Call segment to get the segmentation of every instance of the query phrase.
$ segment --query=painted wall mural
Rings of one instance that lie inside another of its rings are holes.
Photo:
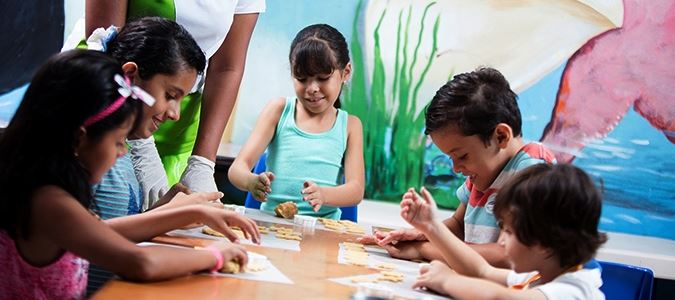
[[[396,203],[408,186],[427,186],[444,207],[452,208],[458,204],[453,190],[465,179],[452,172],[452,161],[437,150],[423,133],[423,109],[439,87],[455,74],[472,70],[481,65],[492,66],[502,71],[518,94],[523,121],[523,136],[528,141],[541,141],[554,150],[560,161],[569,161],[585,169],[603,184],[605,201],[601,226],[604,230],[675,239],[675,125],[675,0],[550,0],[532,1],[388,0],[346,0],[301,1],[267,0],[267,11],[259,19],[250,48],[247,65],[229,140],[241,144],[248,136],[264,104],[272,98],[293,94],[287,55],[291,40],[299,29],[313,23],[328,23],[339,29],[348,39],[354,66],[354,76],[342,95],[345,109],[363,120],[367,171],[367,197]],[[3,82],[0,98],[0,128],[10,120],[25,89],[25,85]],[[29,32],[60,32],[49,36],[63,38],[63,18],[56,12],[50,20],[57,19],[56,26],[18,18],[16,13],[2,17],[31,30],[16,29],[18,36],[29,37]],[[65,0],[66,28],[82,15],[83,0]],[[14,69],[3,69],[2,78],[16,80],[30,75],[18,64],[12,64]],[[15,62],[7,54],[12,45],[3,34],[3,67]],[[44,40],[48,54],[58,51],[50,42]],[[21,45],[41,45],[42,40],[31,40]],[[61,4],[57,3],[52,8],[58,10]],[[44,60],[35,56],[34,62]]]
[[[282,4],[268,0],[268,12],[260,20],[256,30],[236,117],[233,141],[239,143],[245,140],[259,111],[258,103],[280,95],[292,95],[287,55],[288,46],[296,31],[309,23],[324,22],[334,25],[348,38],[355,72],[350,84],[343,92],[343,107],[363,120],[367,171],[367,198],[398,202],[403,191],[410,186],[427,186],[443,206],[452,208],[458,203],[453,191],[465,179],[452,172],[452,161],[437,150],[423,134],[423,109],[439,87],[455,74],[472,70],[481,65],[489,65],[502,71],[518,94],[523,120],[523,133],[526,140],[543,142],[555,151],[560,161],[571,161],[593,175],[604,187],[605,203],[601,227],[606,230],[675,239],[675,172],[673,136],[675,73],[675,17],[673,1],[592,1],[449,1],[330,1],[302,6],[277,14]],[[246,78],[276,78],[264,92],[256,88],[256,82]],[[323,11],[339,12],[339,17],[316,17]]]

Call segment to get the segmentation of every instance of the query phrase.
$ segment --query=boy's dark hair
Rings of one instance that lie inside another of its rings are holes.
[[[329,74],[336,70],[343,70],[350,61],[348,46],[344,37],[338,30],[331,26],[326,24],[314,24],[306,27],[300,31],[292,41],[289,55],[289,59],[293,76],[298,77],[305,77],[314,76],[320,74]],[[334,105],[336,108],[340,108],[339,96]]]
[[[508,214],[511,221],[511,227],[519,241],[524,245],[531,246],[536,244],[549,249],[557,256],[561,267],[571,267],[578,264],[582,264],[591,259],[600,245],[606,241],[606,235],[598,231],[602,202],[601,195],[591,179],[583,170],[570,164],[537,164],[520,172],[501,189],[495,201],[494,212],[501,223]]]
[[[0,196],[0,229],[6,230],[11,236],[28,238],[30,234],[29,230],[32,197],[38,188],[49,185],[59,186],[76,198],[85,208],[89,208],[91,200],[91,186],[89,182],[89,174],[76,157],[76,148],[78,144],[79,130],[85,120],[108,107],[121,96],[118,91],[119,86],[114,80],[114,75],[123,73],[119,61],[101,52],[89,50],[72,50],[52,56],[38,71],[31,82],[16,113],[0,139],[0,187],[4,188]],[[91,125],[86,127],[87,138],[95,142],[99,140],[109,131],[118,128],[134,116],[136,121],[133,127],[137,126],[140,121],[142,110],[140,101],[127,99],[115,112]]]
[[[132,61],[138,65],[140,79],[148,80],[157,74],[175,75],[178,70],[189,68],[195,69],[198,74],[202,74],[206,65],[206,58],[200,47],[185,28],[173,21],[159,17],[144,17],[128,23],[122,28],[118,35],[107,44],[107,52],[122,63]]]
[[[459,74],[440,88],[426,109],[425,116],[426,125],[425,134],[429,134],[439,129],[452,125],[457,126],[465,136],[478,135],[487,146],[498,123],[505,123],[512,128],[514,137],[520,136],[522,123],[517,101],[517,95],[511,90],[508,82],[498,70],[491,68],[483,67],[471,72]]]

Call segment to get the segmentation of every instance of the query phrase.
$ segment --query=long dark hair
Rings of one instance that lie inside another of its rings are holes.
[[[119,86],[114,80],[115,74],[123,74],[120,62],[109,56],[96,51],[84,50],[72,50],[54,56],[36,73],[16,113],[0,139],[0,187],[3,191],[0,195],[0,229],[6,230],[11,236],[28,238],[31,234],[28,230],[30,222],[31,200],[36,190],[43,186],[54,185],[62,188],[76,198],[84,207],[88,208],[92,199],[88,172],[77,159],[75,152],[78,142],[78,133],[85,120],[103,110],[120,97],[118,90]],[[141,115],[141,101],[127,100],[114,112],[103,119],[86,127],[86,134],[88,139],[95,142],[103,137],[109,131],[120,127],[123,123],[135,117],[137,125]]]
[[[138,65],[140,78],[147,81],[157,74],[175,75],[178,70],[191,68],[196,70],[197,74],[202,74],[206,65],[206,58],[200,47],[185,28],[173,21],[158,17],[144,17],[128,23],[122,28],[118,35],[107,44],[107,52],[112,56],[122,62],[134,62]]]
[[[348,46],[344,37],[338,30],[331,26],[326,24],[314,24],[306,27],[299,32],[292,42],[289,55],[289,59],[293,76],[298,77],[306,77],[331,73],[335,70],[343,70],[350,61]],[[334,104],[334,107],[339,108],[341,107],[339,96],[337,100]]]

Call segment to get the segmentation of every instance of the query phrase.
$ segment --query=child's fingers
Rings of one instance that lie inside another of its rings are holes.
[[[259,182],[262,184],[263,188],[266,192],[270,192],[271,190],[270,188],[271,184],[270,173],[268,172],[263,172],[265,173],[261,173],[259,177]]]
[[[311,200],[310,203],[312,205],[314,212],[317,212],[321,207],[322,206],[320,202],[316,200]]]
[[[259,181],[261,182],[263,186],[265,186],[269,185],[270,182],[268,177],[266,173],[262,172],[259,177]]]
[[[213,201],[218,200],[224,196],[225,195],[221,192],[202,192],[204,193],[192,194],[193,195],[198,195],[196,196],[200,198],[199,199],[207,201]]]
[[[425,287],[425,281],[424,276],[419,276],[415,282],[412,286],[412,289],[424,289]]]
[[[429,192],[425,187],[422,187],[421,191],[422,197],[425,201],[426,203],[430,204],[433,202],[434,202],[432,195]]]
[[[394,257],[398,257],[398,256],[400,252],[396,247],[390,244],[381,245],[377,244],[387,251],[390,256]]]
[[[305,181],[303,184],[303,190],[300,192],[303,194],[307,194],[312,193],[316,191],[316,185],[311,181]]]
[[[421,264],[420,266],[420,268],[419,270],[420,276],[427,274],[430,271],[431,263]]]
[[[311,193],[307,193],[303,191],[302,193],[303,197],[302,196],[303,201],[310,201],[314,199],[315,198],[313,194]]]
[[[378,245],[383,247],[388,245],[391,244],[393,245],[396,240],[390,235],[387,236],[377,242]]]
[[[174,184],[170,189],[168,193],[171,194],[173,193],[174,195],[179,192],[182,192],[189,195],[189,194],[193,193],[192,192],[188,187],[183,184],[179,182],[179,183]]]
[[[210,206],[216,208],[223,208],[224,206],[221,202],[217,201],[210,201],[206,203],[205,204],[205,205]]]
[[[413,190],[409,192],[409,193],[413,195],[409,198],[413,201],[412,202],[416,203],[420,201],[420,194],[417,193],[417,191]],[[422,188],[424,188],[423,186]]]
[[[402,200],[407,199],[412,199],[414,190],[415,189],[411,188],[403,194],[402,199]]]
[[[240,225],[242,229],[246,238],[253,241],[254,243],[259,244],[260,236],[260,235],[259,231],[255,222],[247,218],[245,218],[241,225]]]
[[[217,231],[223,234],[229,240],[233,242],[238,242],[238,237],[228,226],[223,223],[221,224],[219,221],[217,228],[213,228]]]
[[[254,243],[259,244],[260,244],[261,239],[260,238],[260,233],[257,224],[251,219],[246,218],[249,224],[250,229],[251,228],[250,232]]]
[[[358,242],[364,245],[373,245],[377,244],[377,239],[375,236],[371,235],[364,235],[358,238],[357,237],[357,242]]]
[[[400,214],[402,218],[408,222],[410,222],[413,215],[408,207],[402,209]]]
[[[260,201],[266,201],[266,196],[264,192],[261,190],[257,189],[252,192],[252,193],[254,197],[255,198]]]
[[[242,267],[246,265],[248,262],[248,256],[246,250],[243,246],[239,245],[230,245],[231,248],[227,249],[227,251],[231,256],[230,260],[236,260]]]
[[[412,205],[414,202],[412,198],[404,198],[400,203],[400,207],[403,208]]]

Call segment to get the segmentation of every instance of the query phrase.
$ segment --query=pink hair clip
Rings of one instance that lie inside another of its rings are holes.
[[[138,86],[132,85],[128,77],[124,77],[118,74],[114,75],[114,81],[119,85],[118,92],[121,96],[105,109],[87,119],[83,125],[87,127],[105,118],[115,112],[124,102],[129,97],[139,100],[149,106],[153,106],[156,101],[155,98]]]

